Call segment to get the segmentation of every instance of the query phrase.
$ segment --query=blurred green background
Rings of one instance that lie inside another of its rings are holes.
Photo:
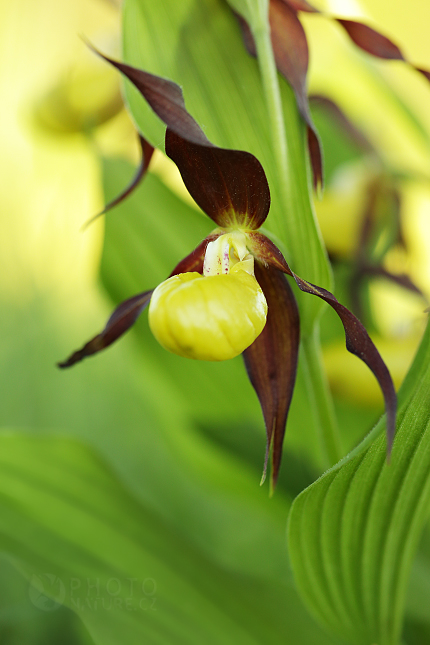
[[[120,57],[120,7],[109,0],[17,0],[0,4],[1,163],[0,184],[1,414],[0,485],[1,515],[0,635],[4,644],[73,643],[338,643],[311,620],[296,591],[286,552],[285,531],[290,501],[325,469],[300,370],[288,425],[279,487],[272,500],[260,482],[266,437],[259,407],[240,358],[224,364],[198,364],[165,353],[150,335],[145,314],[134,329],[113,348],[63,373],[54,365],[101,329],[116,303],[163,280],[175,264],[211,230],[211,224],[185,196],[173,166],[158,152],[147,179],[128,201],[83,231],[81,227],[128,183],[138,158],[134,126],[121,104],[119,76],[87,50],[79,36],[83,35],[108,54]],[[333,266],[337,298],[360,313],[399,386],[409,366],[424,329],[430,289],[430,237],[428,215],[430,203],[430,89],[426,80],[402,63],[375,61],[355,51],[332,22],[310,15],[303,18],[311,49],[310,92],[333,100],[366,138],[367,148],[357,141],[321,99],[312,102],[314,117],[321,134],[326,162],[326,190],[316,209]],[[382,412],[382,402],[372,375],[344,349],[343,331],[334,316],[325,312],[322,322],[324,356],[346,454],[370,429]],[[363,0],[325,4],[334,14],[364,18],[396,41],[415,65],[430,68],[429,5],[419,0],[406,3]],[[425,534],[415,566],[406,622],[407,643],[425,643],[430,623],[429,608],[415,601],[430,589],[430,543]],[[386,274],[407,274],[422,296],[388,278]],[[366,216],[372,188],[378,197],[369,222]],[[371,233],[362,238],[367,221]]]

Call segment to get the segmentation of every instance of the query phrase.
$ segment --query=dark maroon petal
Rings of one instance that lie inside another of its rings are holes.
[[[176,163],[193,198],[217,225],[225,227],[237,225],[253,229],[260,227],[267,216],[270,204],[270,195],[266,177],[261,165],[254,156],[246,152],[218,148],[209,141],[198,124],[186,110],[181,88],[173,82],[111,59],[94,50],[126,76],[137,88],[160,119],[167,125],[166,140],[166,152]]]
[[[308,111],[307,98],[306,77],[308,68],[309,56],[306,34],[295,12],[281,0],[271,0],[269,16],[273,49],[278,70],[285,76],[295,92],[301,113]]]
[[[152,294],[152,290],[137,295],[121,303],[113,313],[109,319],[103,331],[83,346],[83,348],[75,352],[65,361],[58,363],[59,368],[64,368],[69,367],[82,360],[86,357],[96,353],[107,347],[115,341],[127,331],[135,322],[149,302]]]
[[[157,116],[171,129],[181,136],[189,141],[203,145],[212,145],[206,137],[203,131],[186,109],[181,88],[174,82],[114,60],[102,54],[89,44],[93,51],[115,67],[131,81],[143,96]]]
[[[263,475],[263,482],[266,474],[268,457],[271,453],[271,491],[276,486],[282,455],[282,448],[286,422],[295,383],[299,345],[299,315],[297,305],[291,288],[282,272],[270,267],[266,268],[256,261],[255,266],[255,275],[265,295],[268,306],[267,322],[262,333],[243,354],[248,375],[260,401],[265,422],[267,435],[266,454]]]
[[[408,62],[401,51],[398,46],[385,36],[372,28],[359,22],[341,19],[337,19],[337,23],[341,24],[353,42],[359,47],[368,53],[376,57],[389,60],[399,60]],[[411,66],[426,77],[430,82],[430,71],[418,68]]]
[[[277,68],[290,84],[295,93],[299,110],[308,127],[308,143],[315,188],[322,183],[322,158],[320,142],[310,114],[307,90],[307,75],[309,55],[306,35],[294,9],[288,4],[282,0],[271,0],[269,14],[272,44]]]
[[[173,160],[179,169],[188,191],[202,209],[218,226],[227,227],[236,225],[251,229],[258,229],[266,219],[270,205],[270,191],[264,171],[260,163],[252,154],[242,151],[203,146],[188,141],[168,128],[166,132],[165,147],[167,155]]]
[[[399,48],[390,40],[372,28],[359,22],[342,19],[337,19],[337,21],[345,30],[348,34],[351,40],[359,47],[370,54],[379,58],[397,60],[405,60]]]
[[[308,68],[309,55],[306,35],[294,9],[288,3],[281,0],[270,0],[269,12],[272,46],[278,71],[283,75],[291,86],[295,94],[299,111],[308,126],[308,142],[310,158],[313,172],[314,186],[322,185],[322,157],[320,143],[315,127],[312,121],[308,102],[306,77]],[[241,28],[245,45],[248,51],[252,56],[256,56],[256,46],[250,29],[244,18],[238,17]]]
[[[323,164],[322,145],[316,129],[313,125],[307,125],[307,133],[309,156],[312,170],[313,184],[314,190],[318,191],[319,185],[322,189],[324,183]]]
[[[312,284],[304,280],[292,272],[280,251],[270,240],[260,233],[254,231],[248,235],[248,245],[253,254],[262,262],[279,270],[293,277],[298,287],[303,291],[319,297],[329,304],[337,313],[343,324],[346,337],[346,346],[349,351],[359,357],[371,369],[378,381],[384,397],[387,419],[387,454],[390,455],[395,432],[397,400],[393,383],[389,372],[378,351],[368,335],[366,330],[359,320],[345,307],[339,303],[333,294],[323,288]]]
[[[141,150],[141,161],[134,177],[129,185],[124,190],[124,191],[113,200],[106,205],[102,211],[93,217],[85,224],[84,229],[92,223],[99,217],[106,213],[126,199],[138,186],[143,179],[148,169],[154,150],[154,149],[139,133],[139,142]]]
[[[205,238],[191,253],[178,263],[178,264],[172,272],[169,277],[180,274],[180,273],[193,272],[203,273],[203,264],[206,248],[209,242],[218,238],[222,233],[217,234],[212,234]]]

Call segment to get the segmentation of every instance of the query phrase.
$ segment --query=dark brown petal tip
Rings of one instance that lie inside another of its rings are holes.
[[[345,30],[353,42],[359,47],[368,53],[379,58],[395,60],[405,60],[399,48],[389,39],[370,27],[359,22],[342,19],[337,19],[337,21]]]
[[[268,316],[264,330],[249,348],[243,354],[248,375],[260,401],[265,422],[267,435],[266,453],[262,483],[265,479],[269,454],[271,454],[271,491],[274,490],[278,477],[282,454],[282,447],[288,413],[295,383],[299,344],[299,315],[297,305],[290,286],[282,272],[270,267],[266,269],[256,261],[255,266],[255,275],[265,295],[268,306]]]
[[[141,152],[141,161],[134,177],[129,185],[113,200],[106,205],[102,211],[90,219],[84,226],[84,230],[99,217],[106,213],[126,199],[136,189],[143,179],[148,169],[154,150],[154,149],[140,134],[138,135]]]
[[[250,229],[258,229],[266,219],[270,206],[270,191],[264,171],[259,161],[249,152],[197,145],[167,128],[165,146],[167,155],[173,160],[179,169],[187,189],[200,207],[218,226],[227,227],[236,225]]]
[[[357,356],[371,369],[378,381],[384,397],[387,420],[387,456],[390,456],[395,433],[397,399],[393,383],[389,372],[379,353],[361,322],[328,291],[304,280],[292,272],[280,251],[270,240],[260,233],[252,231],[249,235],[248,244],[250,249],[260,261],[281,271],[293,277],[298,287],[303,291],[317,296],[329,304],[336,312],[340,318],[344,327],[346,339],[346,346],[349,351]]]
[[[63,368],[69,367],[89,356],[98,352],[109,346],[127,331],[135,322],[149,302],[152,294],[152,290],[137,295],[121,303],[113,313],[109,319],[103,331],[83,346],[83,348],[75,352],[65,361],[58,363],[58,367]]]
[[[157,116],[172,130],[189,141],[203,145],[212,145],[208,140],[203,131],[186,109],[181,88],[176,83],[112,59],[104,55],[93,47],[89,45],[94,52],[116,68],[127,78],[132,82],[145,99]]]
[[[388,38],[372,28],[359,22],[342,19],[337,19],[337,21],[345,30],[352,41],[360,48],[373,56],[388,60],[400,60],[409,63],[398,46]],[[430,82],[430,72],[426,70],[411,66],[426,77]]]

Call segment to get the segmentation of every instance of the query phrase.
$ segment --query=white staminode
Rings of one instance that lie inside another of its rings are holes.
[[[254,258],[248,251],[246,247],[246,239],[245,234],[239,231],[232,231],[221,236],[207,245],[204,261],[203,270],[204,277],[217,275],[228,274],[236,264],[241,263],[241,268],[254,277]]]

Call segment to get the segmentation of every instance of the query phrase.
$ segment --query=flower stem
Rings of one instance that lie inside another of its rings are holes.
[[[278,172],[279,187],[282,193],[283,202],[288,203],[290,198],[288,182],[289,172],[289,160],[286,131],[280,89],[278,81],[276,64],[274,58],[269,29],[265,25],[254,32],[259,66],[269,117],[273,146]]]
[[[267,228],[282,240],[288,252],[288,260],[292,262],[293,270],[306,279],[329,289],[331,285],[331,273],[328,261],[315,216],[311,194],[310,171],[306,148],[306,130],[304,122],[299,114],[294,93],[290,87],[278,74],[271,41],[270,28],[267,16],[259,16],[259,24],[253,31],[262,82],[268,113],[272,145],[271,149],[275,159],[277,175],[275,192],[270,214],[266,224]],[[311,301],[305,304],[305,309],[309,311],[304,324],[310,327],[321,309],[320,303]]]
[[[319,326],[315,325],[314,334],[305,337],[302,341],[302,351],[301,360],[306,380],[308,394],[314,415],[315,423],[323,452],[325,465],[329,467],[339,461],[343,455],[341,448],[340,436],[333,403],[323,365],[319,337]]]
[[[291,88],[287,94],[281,95],[278,74],[271,41],[270,27],[265,3],[263,1],[257,27],[254,23],[253,33],[271,128],[273,152],[276,160],[278,185],[282,207],[272,209],[273,215],[270,226],[286,248],[294,269],[311,281],[330,288],[331,274],[316,222],[311,199],[305,147],[304,126],[299,115],[294,95]],[[331,465],[339,460],[341,456],[339,436],[332,398],[322,364],[318,320],[322,304],[310,299],[300,303],[302,326],[302,355],[309,399],[312,400],[315,419],[327,465]]]

